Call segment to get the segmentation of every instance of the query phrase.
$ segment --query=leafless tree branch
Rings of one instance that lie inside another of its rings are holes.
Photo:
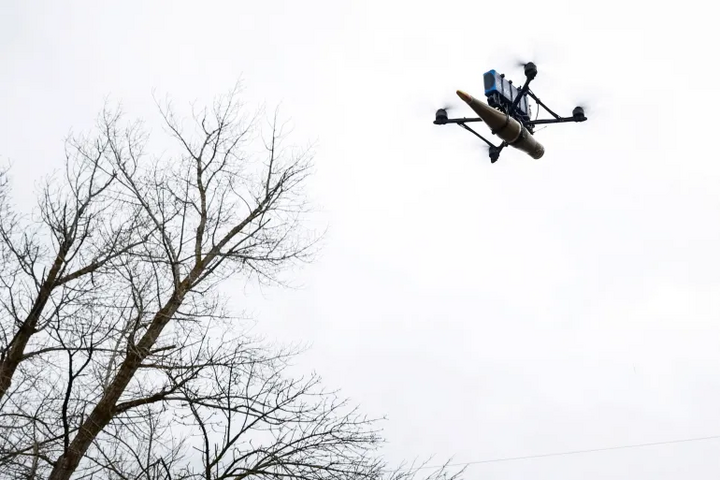
[[[382,442],[375,419],[365,417],[334,393],[323,389],[318,377],[300,378],[290,373],[289,362],[298,351],[273,347],[248,335],[225,311],[216,287],[230,277],[282,284],[285,270],[312,259],[320,239],[305,228],[308,210],[304,188],[312,172],[312,152],[285,150],[285,130],[276,111],[258,153],[252,149],[263,132],[257,132],[255,117],[243,113],[238,86],[187,121],[168,103],[158,103],[162,124],[176,148],[164,159],[147,155],[148,136],[140,122],[126,123],[119,110],[104,109],[92,136],[74,136],[66,142],[65,170],[43,188],[34,217],[14,212],[7,171],[0,171],[0,478],[210,480],[253,478],[313,480],[412,480],[412,476],[389,471],[377,451]],[[439,474],[430,480],[452,480]]]

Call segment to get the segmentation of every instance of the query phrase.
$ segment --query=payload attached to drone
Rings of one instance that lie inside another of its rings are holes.
[[[570,117],[562,117],[551,110],[529,89],[530,82],[537,76],[538,71],[534,62],[524,63],[525,84],[518,89],[504,75],[491,70],[484,74],[484,84],[487,104],[458,89],[457,94],[480,118],[448,118],[447,109],[437,109],[434,123],[438,125],[457,124],[475,135],[488,144],[491,163],[495,163],[504,147],[508,145],[526,153],[536,160],[544,155],[544,147],[533,137],[535,125],[571,122],[582,122],[587,120],[584,109],[579,106],[574,108]],[[503,141],[498,147],[470,128],[467,123],[484,121],[494,134]],[[555,118],[531,120],[528,96]]]

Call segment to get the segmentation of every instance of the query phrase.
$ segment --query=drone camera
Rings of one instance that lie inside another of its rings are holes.
[[[435,120],[434,123],[440,125],[447,123],[448,119],[448,117],[446,109],[438,109],[435,116]]]

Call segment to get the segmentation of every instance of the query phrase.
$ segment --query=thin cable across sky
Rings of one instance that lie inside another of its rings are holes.
[[[480,464],[507,462],[533,459],[591,453],[615,450],[629,449],[656,446],[684,443],[714,440],[720,439],[720,435],[701,437],[645,443],[634,444],[606,447],[589,449],[540,454],[489,459],[440,465],[421,467],[417,470],[436,469],[444,467],[461,467]]]

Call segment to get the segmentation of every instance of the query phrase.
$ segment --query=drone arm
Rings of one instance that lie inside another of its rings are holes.
[[[544,104],[534,93],[528,90],[527,93],[535,100],[538,105],[542,107],[548,112],[556,119],[560,119],[561,117]]]
[[[529,91],[528,94],[536,101],[538,105],[542,107],[554,117],[553,119],[537,119],[533,121],[529,121],[527,125],[533,126],[541,124],[549,124],[573,122],[583,122],[587,120],[582,109],[578,107],[572,112],[572,116],[568,117],[561,117],[549,108],[536,97],[533,93]]]
[[[491,161],[491,163],[495,163],[499,158],[500,153],[507,144],[508,143],[504,142],[500,146],[496,146],[488,140],[463,123],[458,123],[458,125],[470,132],[485,142],[489,147],[489,154]]]
[[[572,122],[582,122],[588,119],[584,117],[580,118],[570,117],[558,117],[554,119],[541,119],[528,122],[529,125],[552,124]]]
[[[519,103],[526,94],[529,94],[539,102],[535,96],[529,91],[529,85],[533,78],[534,77],[528,77],[525,83],[520,90],[518,94],[514,100],[510,108],[509,113],[510,116],[513,116],[515,110]]]
[[[458,121],[458,125],[470,132],[482,140],[490,146],[490,147],[499,148],[501,149],[503,147],[496,147],[495,145],[472,129],[463,123]]]
[[[484,121],[480,118],[461,118],[451,119],[445,118],[447,119],[437,120],[432,122],[439,125],[448,124],[461,124],[473,122],[480,122]]]

